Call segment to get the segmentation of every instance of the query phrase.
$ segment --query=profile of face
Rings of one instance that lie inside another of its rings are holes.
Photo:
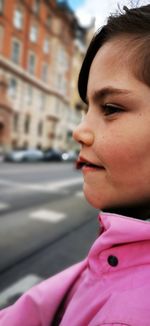
[[[87,92],[88,111],[84,118],[74,132],[73,136],[81,145],[79,160],[79,165],[83,172],[84,178],[83,190],[88,201],[96,208],[105,209],[134,205],[150,205],[150,88],[143,82],[136,78],[128,62],[128,58],[124,53],[123,48],[124,40],[115,39],[105,43],[98,51],[91,65],[88,79]]]

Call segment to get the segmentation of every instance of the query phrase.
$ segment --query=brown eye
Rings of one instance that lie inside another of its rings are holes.
[[[103,111],[105,116],[112,115],[118,113],[123,112],[123,109],[120,107],[116,105],[110,104],[106,104],[102,106]]]

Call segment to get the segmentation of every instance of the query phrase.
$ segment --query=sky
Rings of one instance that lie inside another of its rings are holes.
[[[124,4],[125,5],[129,7],[130,7],[130,2],[132,2],[136,4],[138,1],[139,5],[150,4],[150,0],[131,0],[133,1],[127,0],[68,0],[68,2],[71,7],[76,13],[76,14],[80,19],[80,21],[83,26],[87,26],[90,22],[93,17],[95,17],[95,27],[96,29],[102,26],[106,21],[106,19],[110,13],[112,13],[116,11],[118,7],[118,3],[122,8]]]
[[[72,8],[72,9],[76,9],[77,8],[85,3],[85,0],[68,0],[68,2]]]

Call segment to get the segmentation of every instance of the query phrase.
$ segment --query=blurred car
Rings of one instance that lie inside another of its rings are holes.
[[[46,151],[43,153],[43,161],[48,161],[46,162],[53,161],[62,161],[62,152],[56,149],[50,149]]]
[[[5,157],[5,155],[3,151],[0,151],[0,162],[3,162]]]
[[[63,152],[62,155],[62,160],[68,162],[72,162],[76,161],[77,157],[77,153],[74,151],[69,151],[67,152]]]
[[[13,150],[5,154],[5,161],[12,162],[17,162],[15,163],[24,162],[33,162],[42,161],[43,157],[43,152],[41,150],[35,149],[27,149],[23,150]]]

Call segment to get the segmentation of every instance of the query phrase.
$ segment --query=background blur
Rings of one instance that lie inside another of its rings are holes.
[[[44,279],[83,258],[86,254],[97,233],[96,213],[86,202],[82,193],[82,178],[75,166],[79,148],[72,138],[72,132],[86,110],[77,93],[77,80],[80,67],[90,40],[94,32],[94,20],[91,18],[86,27],[82,25],[67,1],[45,0],[0,0],[0,258],[0,307],[6,306],[14,302],[22,293],[35,284]]]
[[[82,27],[73,12],[67,4],[67,2],[57,2],[56,0],[46,1],[34,0],[36,1],[0,0],[0,50],[1,54],[0,61],[0,145],[1,153],[11,149],[17,149],[36,148],[45,150],[52,147],[63,150],[67,150],[77,148],[72,138],[72,131],[81,118],[81,111],[84,110],[83,105],[78,97],[77,90],[77,80],[79,68],[83,59],[87,46],[94,30],[94,24],[92,23],[87,27]]]
[[[85,53],[96,27],[101,25],[109,13],[117,8],[117,1],[106,0],[103,2],[95,0],[69,1],[43,0],[0,0],[0,259],[0,307],[4,307],[12,303],[24,292],[35,284],[85,257],[92,243],[98,234],[97,211],[91,207],[84,198],[82,191],[82,176],[76,168],[76,161],[80,147],[72,139],[72,132],[86,111],[86,107],[80,100],[77,90],[77,83],[78,75]],[[129,1],[131,5],[137,4],[133,1]]]

